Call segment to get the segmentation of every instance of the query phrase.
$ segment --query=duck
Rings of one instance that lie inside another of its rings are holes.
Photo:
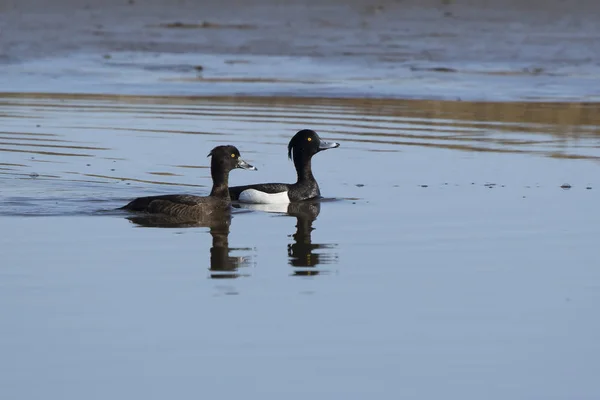
[[[209,223],[226,217],[231,205],[231,201],[228,188],[228,180],[230,171],[237,168],[249,170],[257,170],[257,168],[244,161],[240,156],[240,151],[234,146],[230,145],[216,146],[208,155],[211,159],[211,173],[213,185],[209,196],[200,196],[185,194],[163,195],[137,198],[120,208],[129,211],[144,213],[153,216],[164,216],[181,224],[187,221],[204,222]]]
[[[339,147],[340,143],[323,141],[314,130],[304,129],[299,131],[293,136],[288,145],[288,158],[294,162],[297,174],[297,182],[293,184],[277,183],[266,183],[229,187],[230,198],[241,203],[271,204],[297,202],[321,197],[319,186],[312,173],[311,162],[313,156],[322,151]]]

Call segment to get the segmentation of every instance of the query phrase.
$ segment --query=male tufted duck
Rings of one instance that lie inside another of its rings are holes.
[[[316,132],[312,130],[305,129],[296,133],[289,142],[288,149],[288,157],[293,160],[297,173],[297,182],[293,184],[275,183],[253,184],[254,185],[237,186],[229,188],[231,199],[246,203],[264,204],[285,203],[300,201],[320,197],[320,190],[317,182],[312,174],[311,165],[311,160],[314,155],[321,151],[339,147],[339,143],[322,141]]]

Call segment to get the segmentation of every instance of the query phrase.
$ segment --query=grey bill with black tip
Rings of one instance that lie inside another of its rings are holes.
[[[237,167],[238,168],[249,170],[257,170],[257,168],[249,164],[242,159],[240,158],[238,158]]]
[[[319,146],[319,151],[336,148],[340,146],[340,144],[336,142],[334,142],[320,141]]]

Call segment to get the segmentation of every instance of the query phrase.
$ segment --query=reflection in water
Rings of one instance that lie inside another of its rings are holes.
[[[293,203],[289,205],[287,213],[297,218],[296,231],[293,235],[294,243],[288,244],[288,250],[289,264],[295,267],[308,267],[313,268],[320,264],[331,264],[337,262],[338,256],[336,253],[315,253],[315,250],[331,248],[335,245],[319,244],[312,243],[312,238],[313,224],[320,212],[320,203],[316,202],[305,202],[303,203]],[[293,274],[299,276],[314,275],[319,274],[319,270],[303,269],[295,269]]]
[[[230,248],[228,241],[230,231],[231,219],[231,213],[228,211],[216,214],[212,214],[212,218],[199,221],[193,221],[180,219],[176,217],[144,214],[126,217],[133,223],[145,227],[177,228],[198,227],[209,227],[212,240],[212,246],[210,250],[210,277],[214,279],[232,278],[236,278],[244,275],[237,272],[239,268],[248,266],[250,262],[250,258],[242,256],[230,256],[230,251],[243,250],[251,250],[248,248]]]
[[[600,136],[600,107],[597,103],[555,102],[485,102],[350,98],[342,99],[279,97],[229,98],[121,96],[39,94],[1,94],[0,99],[0,120],[3,124],[0,134],[0,152],[26,167],[31,166],[33,160],[43,156],[47,161],[73,163],[85,158],[85,164],[102,159],[121,160],[118,153],[124,132],[138,137],[187,135],[218,136],[228,135],[239,123],[260,125],[260,129],[281,131],[283,124],[291,128],[308,124],[320,133],[336,134],[335,140],[388,147],[402,145],[460,150],[534,154],[556,158],[598,159],[595,140]],[[145,182],[155,182],[156,171],[143,170],[145,176],[124,176],[121,171],[90,171],[70,168],[69,172],[82,176],[119,180],[133,178]],[[177,183],[174,178],[181,173],[181,166],[164,164],[158,174],[170,178],[158,183]],[[201,132],[187,128],[176,128],[181,120],[191,119],[195,125],[202,120],[215,129]],[[74,108],[80,119],[73,119]]]
[[[230,250],[251,250],[248,248],[230,248],[228,243],[229,229],[229,223],[210,227],[210,233],[212,237],[212,246],[210,252],[210,277],[214,279],[232,278],[236,278],[244,275],[237,272],[239,268],[248,266],[250,262],[249,257],[239,256],[230,256]]]
[[[597,142],[600,137],[600,107],[599,103],[551,102],[483,102],[393,99],[258,97],[251,98],[179,97],[39,94],[32,93],[10,94],[0,94],[0,159],[0,178],[43,181],[53,182],[57,180],[76,186],[89,183],[131,185],[150,183],[159,187],[170,185],[198,187],[196,181],[190,182],[185,178],[191,172],[183,168],[201,168],[191,150],[200,142],[217,138],[233,142],[246,141],[239,128],[241,124],[249,131],[260,130],[266,134],[254,150],[259,158],[272,146],[280,146],[289,139],[287,132],[306,125],[336,141],[342,141],[363,152],[362,157],[372,157],[367,152],[398,151],[407,146],[422,148],[510,154],[526,154],[562,159],[600,160]],[[181,150],[174,156],[162,151],[166,142]],[[192,128],[199,124],[206,127],[202,132]],[[147,154],[156,154],[151,163],[147,159]]]
[[[294,239],[294,242],[287,245],[288,262],[294,269],[293,276],[304,276],[317,275],[323,272],[315,268],[319,265],[332,264],[337,263],[338,259],[337,253],[325,252],[321,250],[335,248],[336,244],[316,244],[312,242],[313,223],[319,215],[321,206],[320,202],[307,201],[287,204],[240,204],[239,207],[249,209],[267,212],[278,213],[285,213],[296,218],[296,232],[290,236]]]
[[[146,227],[173,228],[202,227],[207,227],[220,226],[224,225],[228,227],[231,222],[231,212],[227,209],[220,210],[215,210],[209,214],[203,215],[199,218],[190,219],[189,217],[182,217],[158,214],[137,213],[126,218],[135,224]]]

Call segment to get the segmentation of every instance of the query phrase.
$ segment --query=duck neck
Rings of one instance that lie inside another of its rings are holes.
[[[301,154],[297,156],[299,157],[294,156],[294,162],[297,173],[298,183],[311,182],[315,181],[312,171],[311,164],[311,157],[306,157]]]
[[[212,164],[211,167],[211,173],[213,184],[212,189],[210,195],[212,197],[216,197],[224,199],[230,199],[228,187],[228,179],[229,173],[224,171],[217,165]]]

